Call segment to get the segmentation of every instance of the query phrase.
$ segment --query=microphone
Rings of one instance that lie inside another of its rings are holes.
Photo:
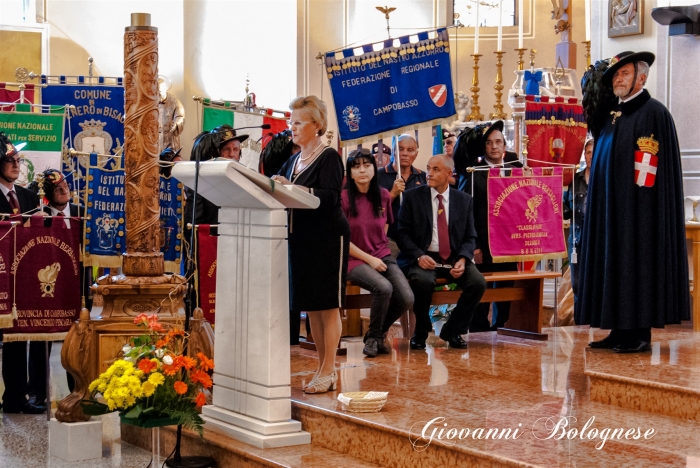
[[[268,124],[261,124],[263,125],[254,126],[250,126],[242,127],[234,129],[236,131],[244,129],[260,128],[263,129],[270,129],[272,125]]]

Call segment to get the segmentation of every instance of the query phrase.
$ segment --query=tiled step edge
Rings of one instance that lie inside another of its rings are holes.
[[[510,467],[536,468],[536,465],[513,460],[493,454],[460,446],[448,446],[436,440],[422,451],[415,450],[409,439],[409,433],[358,418],[348,414],[340,413],[313,406],[305,402],[292,399],[292,418],[301,422],[303,430],[312,433],[312,444],[322,447],[382,466],[401,468],[441,468],[448,466],[491,468]]]
[[[595,402],[612,405],[635,410],[645,411],[688,420],[700,421],[700,392],[687,388],[659,382],[648,381],[622,376],[588,370],[584,372],[590,378],[590,399]]]

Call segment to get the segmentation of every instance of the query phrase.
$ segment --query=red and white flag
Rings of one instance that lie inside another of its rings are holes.
[[[641,187],[651,187],[654,185],[658,164],[658,157],[650,153],[639,151],[635,151],[635,161],[634,165],[635,171],[635,183]]]
[[[447,95],[447,89],[445,83],[440,85],[436,85],[429,88],[429,94],[432,100],[437,107],[442,107],[446,103]]]

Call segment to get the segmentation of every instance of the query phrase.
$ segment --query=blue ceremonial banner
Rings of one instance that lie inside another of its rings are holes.
[[[124,139],[124,90],[122,78],[49,76],[41,75],[42,84],[48,85],[42,91],[42,104],[56,106],[68,106],[69,118],[66,125],[63,140],[63,171],[72,190],[78,191],[82,200],[84,194],[85,176],[88,160],[87,156],[70,157],[67,151],[71,147],[81,152],[120,156]],[[121,159],[101,157],[98,163],[100,167],[113,168],[123,167]]]
[[[121,267],[121,256],[126,247],[125,222],[124,169],[117,169],[111,170],[99,167],[97,154],[93,153],[89,157],[89,165],[87,172],[88,189],[85,198],[85,206],[87,206],[87,226],[85,230],[85,247],[84,266],[98,266],[108,268]]]
[[[336,52],[326,52],[325,63],[338,121],[341,145],[346,146],[387,137],[391,135],[424,126],[435,125],[455,115],[449,49],[449,36],[445,27],[433,32],[426,32],[384,41],[382,50],[375,51],[372,44]],[[356,49],[362,49],[362,55],[354,55]],[[417,36],[418,42],[409,42]]]
[[[173,177],[168,178],[160,176],[160,201],[161,251],[164,255],[165,265],[167,271],[179,273],[180,269],[182,246],[182,240],[183,184]]]

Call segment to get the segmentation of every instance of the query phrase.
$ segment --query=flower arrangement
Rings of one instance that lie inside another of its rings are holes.
[[[202,436],[204,422],[197,411],[207,400],[204,390],[213,386],[210,374],[214,366],[214,361],[200,352],[193,358],[182,354],[188,339],[188,334],[176,328],[166,330],[159,321],[157,314],[140,314],[133,322],[146,330],[144,334],[130,339],[129,343],[122,348],[123,358],[117,360],[103,373],[89,385],[90,399],[82,401],[85,414],[97,415],[119,410],[123,421],[133,424],[147,426],[148,422],[165,418],[172,424],[179,424],[195,430]],[[106,404],[97,402],[97,394],[101,394]]]

